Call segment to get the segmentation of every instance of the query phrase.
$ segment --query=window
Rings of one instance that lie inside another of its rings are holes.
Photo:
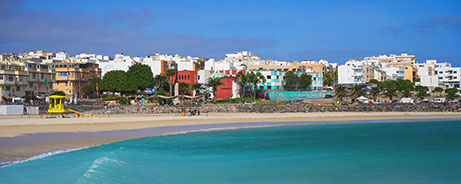
[[[72,82],[69,82],[69,86],[72,86]]]
[[[14,79],[15,78],[11,75],[8,76],[8,81],[13,81]]]
[[[20,91],[20,86],[16,86],[16,91]]]
[[[54,83],[57,85],[59,85],[59,82]]]
[[[267,75],[267,79],[271,79],[271,78],[270,74],[268,77]]]
[[[65,86],[68,86],[68,82],[65,82]]]
[[[63,77],[67,76],[67,72],[60,72],[60,76],[64,76]]]
[[[32,75],[32,79],[36,79],[36,74],[34,72]]]
[[[44,79],[44,74],[41,74],[40,77],[42,79]]]
[[[1,76],[0,74],[0,80],[3,80],[4,79],[2,74]]]
[[[10,86],[6,86],[5,90],[6,88],[6,91],[10,91]]]

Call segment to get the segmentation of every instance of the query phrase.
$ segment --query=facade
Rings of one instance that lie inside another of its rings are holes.
[[[338,66],[338,84],[354,84],[352,85],[358,84],[362,84],[366,82],[364,66],[363,62],[362,62],[354,60],[353,61],[349,61],[347,62],[343,65]]]
[[[83,95],[82,90],[84,85],[90,85],[92,79],[97,78],[101,78],[101,70],[96,63],[69,62],[62,62],[60,63],[54,63],[52,64],[55,70],[56,74],[56,81],[53,86],[54,90],[58,90],[63,91],[68,95],[79,95],[79,96]]]
[[[176,81],[179,82],[187,83],[189,84],[193,84],[198,82],[198,72],[196,71],[178,71],[177,76],[176,74],[177,78]]]
[[[54,71],[52,67],[45,63],[37,62],[32,61],[28,60],[25,61],[16,55],[10,54],[5,55],[0,55],[0,101],[5,97],[21,97],[28,94],[34,94],[38,96],[43,97],[47,96],[52,88],[52,84],[54,81]]]
[[[435,60],[427,60],[426,63],[418,63],[414,65],[417,69],[417,74],[420,80],[419,84],[425,86],[431,87],[460,88],[461,74],[460,67],[452,67],[450,63],[446,62],[447,63],[439,63]]]
[[[239,87],[237,83],[236,82],[236,78],[234,77],[222,77],[220,79],[223,84],[217,88],[216,98],[219,100],[219,99],[223,99],[238,98],[239,96]]]

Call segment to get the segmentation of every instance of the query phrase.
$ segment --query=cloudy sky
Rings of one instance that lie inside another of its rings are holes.
[[[368,56],[403,52],[416,55],[419,62],[429,59],[451,62],[461,67],[461,1],[435,0],[430,1],[420,0],[378,0],[374,1],[362,0],[320,0],[267,0],[263,1],[237,0],[222,1],[208,0],[173,0],[163,1],[136,0],[128,1],[116,0],[98,1],[94,0],[60,1],[42,0],[38,1],[0,0],[0,53],[21,52],[39,49],[54,52],[65,50],[71,54],[83,52],[103,54],[112,56],[116,53],[123,53],[136,56],[143,56],[154,53],[164,53],[222,58],[224,54],[242,50],[249,50],[263,57],[282,60],[325,59],[334,62],[344,63],[347,59]]]

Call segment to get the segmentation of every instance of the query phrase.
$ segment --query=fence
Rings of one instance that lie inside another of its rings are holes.
[[[288,100],[302,99],[319,98],[324,98],[326,94],[327,95],[332,94],[332,92],[330,91],[267,91],[266,94],[268,94],[269,98],[272,100],[281,100],[279,101]]]

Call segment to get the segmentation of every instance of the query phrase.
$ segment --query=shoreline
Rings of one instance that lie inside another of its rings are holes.
[[[97,119],[82,118],[78,119],[40,119],[36,118],[24,119],[17,117],[11,117],[0,119],[0,163],[19,161],[49,153],[96,146],[136,138],[203,131],[282,126],[341,124],[366,123],[409,122],[414,121],[461,120],[461,113],[432,113],[397,112],[393,113],[308,113],[272,114],[238,113],[215,113],[208,116],[190,117],[167,115],[120,115]]]

